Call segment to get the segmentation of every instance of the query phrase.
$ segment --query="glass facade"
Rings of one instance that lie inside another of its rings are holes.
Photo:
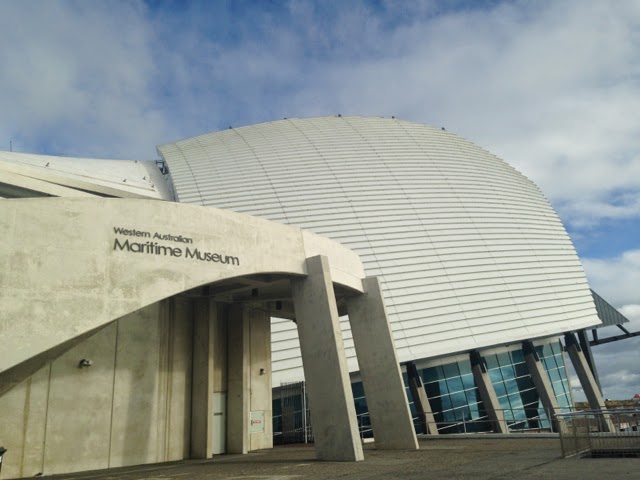
[[[489,421],[474,380],[469,359],[420,369],[420,374],[440,433],[463,433],[492,431],[492,426]],[[549,418],[542,405],[525,362],[523,350],[519,348],[509,351],[505,348],[503,352],[482,355],[499,402],[499,407],[503,412],[509,430],[550,429]],[[572,402],[561,342],[555,341],[535,348],[548,375],[558,402],[563,411],[571,410]],[[408,387],[407,391],[413,417],[417,420],[417,413]],[[417,433],[424,433],[419,422],[415,422]],[[405,373],[405,386],[408,383]]]
[[[488,370],[489,377],[492,383],[509,429],[514,430],[549,428],[549,421],[540,403],[540,399],[526,365],[522,349],[483,356]]]
[[[456,357],[457,361],[418,368],[437,426],[439,433],[471,433],[492,431],[493,427],[484,408],[474,377],[470,358]],[[550,429],[549,417],[543,408],[525,361],[524,354],[521,348],[509,350],[481,354],[509,429],[515,431]],[[564,412],[572,409],[572,399],[566,371],[562,344],[558,341],[534,347],[547,373],[559,405]],[[283,438],[276,442],[286,441],[288,429],[302,430],[298,417],[303,418],[300,411],[303,407],[302,398],[294,399],[284,396],[278,399],[274,397],[274,433],[279,432]],[[364,389],[361,381],[355,381],[351,383],[360,434],[364,438],[373,436]],[[408,400],[417,433],[423,432],[408,384],[408,379],[406,371],[403,375]],[[290,427],[286,426],[286,410],[292,410],[298,414]],[[287,407],[283,402],[286,398]]]
[[[373,434],[365,396],[364,389],[362,382],[356,381],[351,384],[354,399],[358,425],[361,438],[372,438]]]
[[[424,386],[440,433],[465,433],[485,431],[488,429],[486,413],[473,377],[470,360],[466,360],[420,369],[419,373],[423,380]]]
[[[570,386],[568,381],[563,350],[562,346],[560,342],[555,342],[536,347],[536,350],[549,376],[557,401],[563,412],[567,412],[571,410],[573,405]]]

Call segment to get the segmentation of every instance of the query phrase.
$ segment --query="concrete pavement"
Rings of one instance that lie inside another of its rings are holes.
[[[244,455],[224,455],[206,460],[192,460],[152,466],[129,467],[105,471],[88,472],[72,475],[46,477],[51,479],[98,480],[144,480],[179,479],[208,480],[315,480],[340,478],[352,480],[413,479],[508,479],[529,480],[552,479],[557,480],[572,479],[640,478],[640,462],[637,458],[595,459],[561,459],[558,436],[541,435],[534,438],[512,434],[507,438],[486,437],[474,438],[449,436],[437,438],[420,438],[420,451],[388,451],[376,450],[373,444],[365,444],[365,460],[361,462],[322,462],[315,460],[315,453],[312,445],[285,446]]]

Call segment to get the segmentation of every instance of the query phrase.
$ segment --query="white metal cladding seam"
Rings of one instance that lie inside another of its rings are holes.
[[[180,201],[226,208],[296,225],[337,240],[360,254],[367,274],[380,276],[400,361],[421,358],[555,334],[599,323],[582,268],[571,242],[558,217],[536,185],[505,162],[469,142],[439,129],[395,119],[355,117],[324,117],[312,119],[292,119],[222,131],[159,147],[159,151],[169,165]],[[296,348],[291,337],[277,335],[273,345],[275,378],[290,379],[302,375],[298,367],[283,366]],[[340,323],[349,342],[348,322]],[[349,356],[349,367],[357,368],[354,356]],[[292,323],[284,323],[284,331],[296,329]]]

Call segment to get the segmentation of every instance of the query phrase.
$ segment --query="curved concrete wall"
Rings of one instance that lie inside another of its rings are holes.
[[[54,358],[74,339],[81,339],[112,321],[141,308],[190,289],[225,279],[258,273],[273,272],[306,276],[306,258],[320,254],[329,257],[333,282],[362,292],[363,269],[358,256],[339,244],[299,229],[231,212],[180,204],[147,200],[91,198],[48,198],[44,199],[4,200],[0,212],[0,339],[3,352],[0,368],[0,385],[2,389],[23,379],[24,375],[9,375],[10,370],[49,351]],[[52,358],[38,358],[41,366]],[[39,365],[31,365],[28,370],[35,371]]]
[[[361,255],[367,275],[380,277],[400,360],[423,358],[555,334],[599,323],[583,269],[567,233],[548,201],[532,182],[502,160],[471,143],[443,130],[396,119],[349,117],[328,117],[311,119],[292,119],[221,131],[165,145],[158,149],[170,168],[179,201],[234,210],[305,228],[338,241]],[[275,324],[273,330],[274,380],[291,380],[302,375],[293,326]],[[352,370],[358,369],[348,330],[344,339]]]

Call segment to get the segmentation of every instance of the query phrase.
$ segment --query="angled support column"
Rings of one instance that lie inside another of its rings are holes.
[[[424,433],[432,435],[439,435],[436,422],[421,378],[413,361],[406,364],[409,387],[413,398],[415,407]]]
[[[419,449],[418,444],[410,412],[392,335],[387,316],[381,289],[377,277],[363,279],[363,294],[348,299],[347,306],[349,319],[374,435],[376,449]]]
[[[556,415],[560,410],[560,408],[547,373],[532,342],[526,341],[522,344],[526,364],[537,392],[544,408],[550,420],[553,432],[559,432],[559,427]]]
[[[578,339],[580,348],[585,356],[586,360],[596,382],[598,388],[601,392],[601,387],[595,362],[592,352],[589,340],[585,329],[581,329],[576,332]]]
[[[504,434],[510,432],[506,423],[503,410],[501,408],[492,382],[487,369],[486,365],[479,352],[474,350],[470,352],[470,360],[475,383],[477,387],[484,406],[493,428],[494,432]]]
[[[598,411],[606,410],[606,406],[595,378],[583,351],[574,334],[570,333],[565,333],[565,340],[566,350],[570,358],[591,409]],[[614,432],[615,428],[609,416],[605,414],[601,425],[601,429],[606,432]]]
[[[364,459],[361,442],[358,431],[354,401],[350,383],[336,303],[327,256],[317,256],[306,259],[308,275],[306,278],[296,278],[291,281],[293,298],[306,384],[308,388],[310,409],[315,441],[316,457],[322,460],[341,461],[359,461]]]

